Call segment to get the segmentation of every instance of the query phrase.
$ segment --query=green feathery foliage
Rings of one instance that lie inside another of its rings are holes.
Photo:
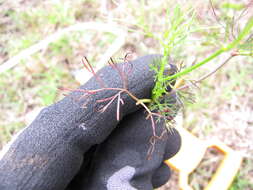
[[[170,98],[169,94],[170,95],[176,91],[178,99],[178,103],[182,105],[186,103],[193,102],[192,98],[193,94],[189,91],[181,91],[174,88],[175,81],[180,79],[183,76],[189,73],[211,61],[215,58],[226,52],[232,51],[237,52],[237,55],[252,56],[252,34],[250,35],[252,31],[253,23],[253,18],[250,18],[247,23],[239,33],[236,38],[229,43],[224,43],[225,45],[216,51],[206,58],[199,62],[193,65],[178,72],[171,73],[170,70],[173,69],[169,66],[171,61],[170,56],[178,49],[182,51],[188,36],[191,32],[191,28],[194,24],[194,11],[190,10],[186,11],[182,11],[179,6],[176,6],[171,15],[169,11],[167,11],[168,26],[166,30],[164,31],[161,39],[158,39],[163,49],[163,56],[160,60],[156,60],[151,67],[156,73],[155,80],[155,86],[152,91],[152,99],[149,107],[151,110],[155,110],[170,121],[173,116],[174,116],[178,109],[178,104],[174,104]],[[168,92],[168,88],[173,88],[172,92]]]
[[[169,94],[168,89],[172,87],[175,83],[175,80],[168,80],[166,79],[168,75],[172,75],[177,72],[177,68],[171,66],[172,62],[170,55],[172,55],[177,51],[181,49],[187,39],[187,38],[190,33],[190,29],[193,24],[194,18],[194,13],[192,9],[189,9],[185,14],[178,5],[176,6],[172,12],[167,11],[166,18],[164,19],[168,19],[167,23],[167,29],[163,33],[160,39],[158,39],[162,47],[163,51],[163,57],[160,59],[154,61],[153,65],[151,65],[151,69],[156,72],[155,81],[155,85],[152,91],[152,99],[149,107],[151,111],[155,111],[161,115],[170,122],[175,115],[179,108],[178,104],[175,104],[175,100],[173,95]],[[166,123],[170,126],[171,122]]]

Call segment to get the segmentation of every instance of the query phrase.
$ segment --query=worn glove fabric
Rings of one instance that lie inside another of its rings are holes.
[[[152,135],[151,121],[146,119],[146,114],[143,109],[142,109],[124,118],[108,138],[101,144],[97,148],[96,152],[88,168],[83,167],[83,176],[77,176],[78,180],[68,189],[97,190],[146,190],[152,190],[155,188],[159,187],[167,182],[170,176],[170,171],[168,166],[163,163],[163,161],[172,157],[179,150],[181,143],[181,139],[178,133],[174,128],[166,132],[162,139],[156,141],[153,152],[148,160],[148,151],[151,146],[149,142]],[[157,134],[161,134],[165,130],[164,121],[156,122],[156,130]]]
[[[103,91],[86,98],[75,101],[81,97],[83,93],[76,91],[55,104],[43,109],[31,125],[24,129],[14,142],[10,146],[6,153],[0,159],[0,190],[26,190],[30,189],[43,190],[64,190],[80,169],[84,160],[86,162],[92,157],[86,156],[88,152],[95,153],[90,148],[94,145],[102,143],[111,133],[115,128],[118,123],[116,118],[117,102],[113,102],[104,113],[97,112],[102,103],[97,103],[98,100],[115,95],[115,91],[112,90],[108,91]],[[131,62],[132,67],[132,71],[128,78],[128,88],[133,94],[139,98],[148,98],[154,85],[154,73],[148,66],[161,57],[158,55],[147,55]],[[100,70],[98,74],[102,79],[107,87],[122,88],[122,82],[116,70],[108,66]],[[126,94],[122,93],[121,97],[125,104],[121,107],[120,116],[120,120],[125,116],[138,110],[140,107],[136,106],[134,101]],[[94,77],[84,85],[79,89],[96,89],[101,88]],[[117,65],[123,68],[123,63]],[[86,108],[82,108],[85,102]]]

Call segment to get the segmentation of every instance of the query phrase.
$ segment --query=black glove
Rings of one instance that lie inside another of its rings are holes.
[[[153,147],[150,142],[153,132],[150,120],[146,118],[146,114],[142,108],[140,110],[124,118],[108,138],[101,144],[95,148],[93,156],[89,163],[84,166],[69,186],[69,190],[120,190],[152,190],[165,184],[168,180],[170,176],[170,170],[168,166],[163,163],[163,161],[168,159],[178,152],[181,144],[181,140],[178,133],[174,128],[167,132],[163,121],[157,122],[155,125],[157,135],[162,135],[161,139],[156,139]],[[154,148],[152,152],[148,151],[153,148]]]
[[[108,137],[118,124],[117,117],[117,102],[115,101],[102,113],[97,112],[101,105],[96,101],[115,95],[115,91],[111,90],[107,90],[94,94],[88,98],[83,98],[78,101],[73,100],[78,99],[84,94],[79,91],[75,91],[62,100],[42,110],[41,112],[31,125],[24,129],[0,160],[0,190],[30,189],[43,190],[51,190],[64,189],[77,174],[81,167],[85,168],[90,161],[91,156],[96,148],[90,149],[93,145],[102,143]],[[161,57],[156,55],[149,55],[131,62],[132,68],[131,74],[128,78],[128,88],[137,98],[148,98],[154,85],[154,72],[148,67],[151,63]],[[122,88],[122,81],[117,71],[108,66],[100,70],[98,74],[104,82],[107,87]],[[138,110],[141,106],[136,106],[134,101],[126,93],[122,93],[121,97],[125,104],[121,106],[120,115],[120,119],[129,114]],[[79,89],[97,89],[102,88],[94,77]],[[121,68],[123,64],[117,64]],[[85,102],[86,108],[82,107]],[[156,144],[164,142],[160,141]]]

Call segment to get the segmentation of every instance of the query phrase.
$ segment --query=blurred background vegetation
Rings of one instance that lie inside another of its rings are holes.
[[[176,5],[186,12],[186,18],[192,19],[189,10],[194,11],[195,16],[187,39],[177,47],[171,56],[175,63],[183,63],[187,66],[206,57],[220,47],[232,37],[253,13],[252,1],[246,0],[223,1],[213,0],[212,3],[217,15],[215,16],[209,1],[193,0],[183,0],[179,1],[171,0],[142,1],[134,0],[125,1],[121,0],[39,0],[35,1],[27,0],[0,0],[0,67],[24,50],[39,42],[47,41],[48,36],[58,33],[50,44],[42,45],[39,50],[17,61],[15,66],[9,69],[0,69],[0,149],[21,129],[30,123],[42,107],[49,105],[63,97],[62,93],[58,91],[58,87],[68,87],[75,88],[88,77],[87,73],[79,72],[82,68],[80,62],[83,55],[87,56],[94,67],[99,67],[106,63],[108,57],[113,56],[116,60],[124,57],[127,52],[132,52],[132,58],[153,53],[162,53],[161,43],[154,38],[165,31]],[[206,80],[194,91],[196,103],[186,106],[182,113],[184,126],[201,139],[219,139],[242,154],[245,158],[238,175],[229,190],[253,190],[253,70],[252,57],[238,57],[230,62],[213,76]],[[191,183],[196,190],[202,189],[211,175],[213,167],[219,160],[218,154],[211,152],[206,155],[198,170],[191,175]],[[225,58],[221,56],[209,64],[190,74],[189,78],[193,80],[213,69],[218,62],[222,62]],[[162,189],[177,189],[176,174]],[[73,30],[66,30],[66,28],[73,26],[82,23]]]

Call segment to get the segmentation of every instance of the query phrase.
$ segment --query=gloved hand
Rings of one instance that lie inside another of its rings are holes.
[[[146,119],[145,109],[141,109],[124,118],[117,127],[102,144],[98,145],[95,149],[89,163],[82,167],[80,171],[69,186],[68,190],[137,190],[152,190],[165,184],[170,179],[170,168],[162,161],[169,159],[178,152],[181,144],[181,140],[177,131],[174,128],[167,132],[162,121],[156,123],[156,133],[160,135],[163,134],[162,139],[155,139],[154,147],[149,143],[153,134],[150,121]],[[152,152],[148,151],[153,148]]]
[[[50,190],[65,189],[68,185],[71,186],[75,180],[71,181],[74,177],[78,178],[79,174],[85,172],[85,168],[89,167],[97,163],[101,163],[96,153],[103,155],[103,151],[98,151],[93,145],[102,144],[97,148],[107,146],[101,143],[106,139],[114,138],[114,134],[121,134],[120,130],[120,126],[112,133],[119,122],[116,117],[117,113],[117,102],[115,101],[102,113],[97,112],[101,104],[96,101],[115,95],[115,91],[111,90],[106,90],[92,95],[88,98],[81,98],[78,102],[72,99],[78,99],[84,94],[80,91],[75,91],[60,101],[48,107],[43,109],[31,125],[24,129],[22,132],[10,146],[9,149],[0,156],[0,190],[30,189],[43,190]],[[128,78],[128,89],[138,98],[148,98],[154,85],[154,72],[148,67],[152,62],[161,57],[156,55],[149,55],[131,62],[132,68],[131,74]],[[165,141],[158,141],[155,149],[154,156],[158,150],[160,156],[154,160],[147,172],[144,166],[149,166],[147,159],[142,156],[147,152],[141,154],[138,159],[145,159],[143,167],[138,168],[138,160],[134,161],[132,167],[136,169],[136,174],[146,176],[155,175],[154,171],[158,168],[169,151],[164,148],[171,145],[166,145]],[[100,70],[97,75],[99,75],[107,87],[122,88],[122,82],[119,75],[116,70],[108,66]],[[139,110],[141,106],[137,106],[130,96],[122,92],[121,97],[124,103],[120,111],[120,120],[125,116]],[[148,122],[142,116],[144,111],[138,111],[138,120],[132,119],[133,123],[129,121],[131,126],[127,127],[126,121],[122,121],[122,130],[137,130],[141,123]],[[101,88],[97,80],[93,77],[84,85],[79,89],[97,89]],[[114,171],[121,169],[121,166],[127,166],[122,159],[122,163],[115,167]],[[149,146],[148,142],[142,142],[140,137],[140,143],[143,146]],[[138,187],[142,180],[138,183],[138,177],[134,182]],[[142,139],[145,141],[149,135],[148,131],[144,133],[147,137]],[[139,128],[139,131],[148,130],[152,131],[147,127],[144,129]],[[93,183],[96,183],[94,177],[89,176]],[[98,183],[102,184],[106,181],[98,179]],[[173,148],[173,153],[178,149],[178,145]],[[97,187],[93,187],[90,182],[90,189],[97,189]],[[97,175],[98,170],[94,170],[94,176]],[[108,176],[109,169],[103,173]],[[118,64],[120,68],[124,64]],[[85,102],[86,108],[82,108]],[[117,147],[115,151],[121,151]],[[129,132],[122,132],[123,135]],[[133,115],[128,117],[137,117]],[[123,146],[124,143],[118,143]],[[176,139],[180,139],[177,135]],[[128,138],[127,136],[121,139]],[[132,141],[136,143],[139,141]],[[105,151],[110,148],[106,148]]]

